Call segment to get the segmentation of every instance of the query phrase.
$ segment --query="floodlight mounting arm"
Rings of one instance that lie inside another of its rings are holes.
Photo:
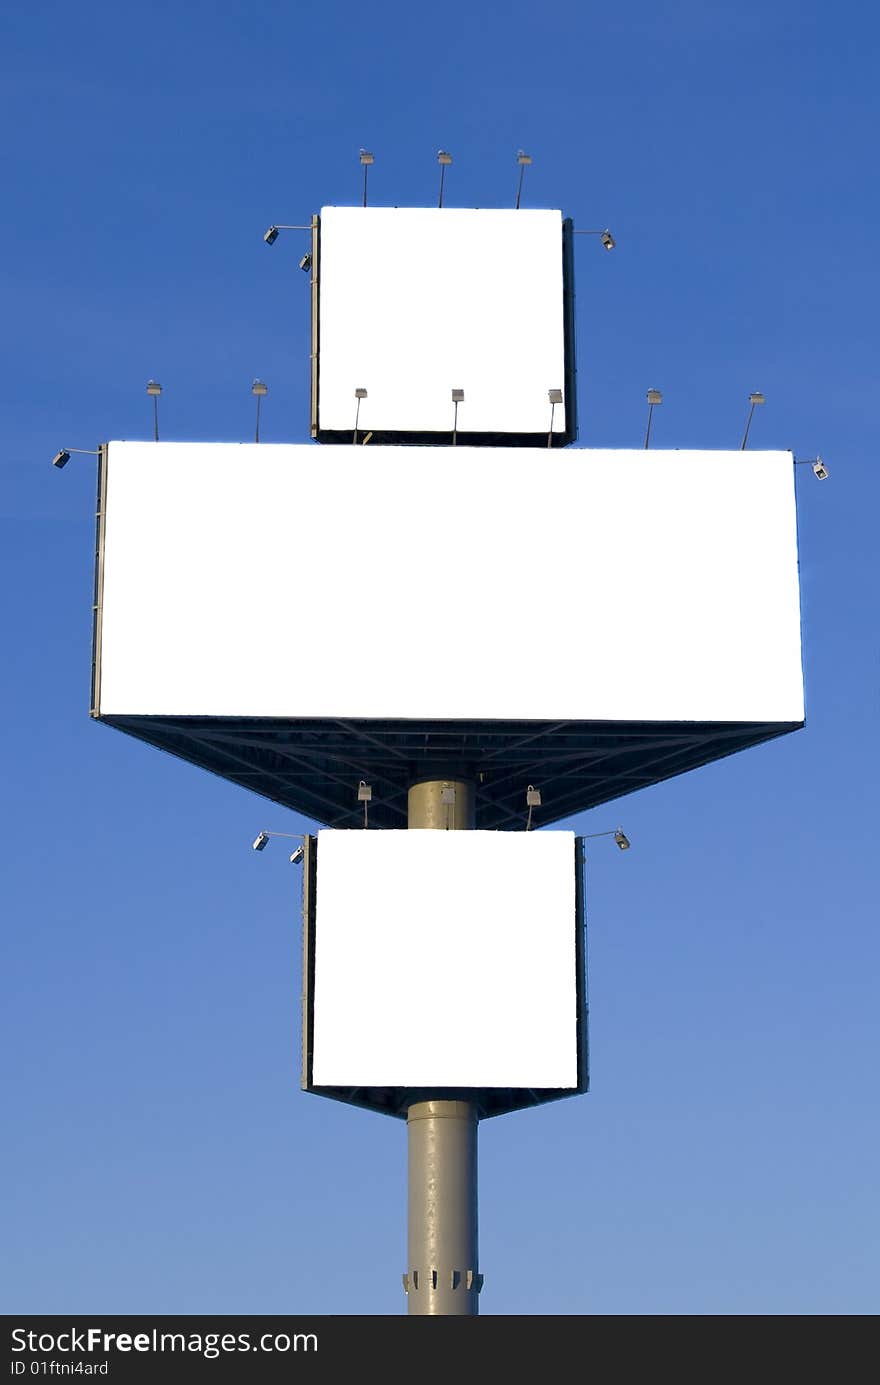
[[[278,224],[273,224],[263,233],[263,239],[266,244],[270,246],[274,245],[279,233],[284,230],[314,230],[314,223],[308,225]]]
[[[76,453],[86,455],[100,456],[100,449],[91,449],[61,448],[55,455],[52,460],[52,465],[58,469],[62,469],[70,459],[71,454]]]
[[[601,238],[601,242],[606,251],[614,250],[616,242],[609,228],[590,228],[580,229],[572,226],[572,234],[577,235],[584,235],[597,236]]]

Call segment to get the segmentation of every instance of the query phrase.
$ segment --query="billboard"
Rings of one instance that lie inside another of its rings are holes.
[[[804,719],[792,457],[784,452],[574,450],[112,442],[104,471],[94,713],[107,718],[325,719],[425,723],[654,723],[795,725]]]
[[[559,211],[325,207],[321,211],[316,273],[317,303],[313,348],[317,361],[313,390],[313,434],[320,441],[352,441],[356,423],[360,439],[370,432],[375,441],[450,441],[454,427],[461,443],[536,443],[549,437],[564,443],[575,437],[570,239]],[[562,401],[551,407],[550,390],[558,391]]]
[[[305,1086],[335,1096],[396,1091],[391,1107],[405,1108],[405,1093],[421,1088],[488,1092],[495,1088],[560,1096],[586,1087],[582,925],[574,834],[568,833],[393,831],[323,831],[318,833],[313,904],[308,932]],[[501,1098],[484,1102],[519,1104],[509,1091]]]

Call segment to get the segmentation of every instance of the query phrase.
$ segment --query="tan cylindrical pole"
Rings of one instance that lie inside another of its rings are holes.
[[[408,1311],[410,1315],[477,1315],[479,1289],[477,1207],[477,1115],[473,1103],[447,1100],[429,1100],[412,1104],[408,1111]]]
[[[409,1315],[476,1316],[482,1279],[478,1270],[477,1166],[477,1110],[473,1102],[427,1099],[413,1103],[408,1110],[408,1264],[405,1279]],[[450,778],[419,782],[411,786],[408,797],[408,825],[409,829],[460,830],[474,828],[475,794],[472,782]]]

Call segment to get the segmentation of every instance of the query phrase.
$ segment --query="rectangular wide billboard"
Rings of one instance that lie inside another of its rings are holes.
[[[559,211],[457,209],[324,207],[321,213],[316,285],[314,434],[322,441],[347,441],[370,432],[379,440],[449,440],[455,428],[461,442],[535,442],[551,433],[562,442],[575,437],[570,301],[572,292],[570,242]],[[559,391],[559,402],[553,407],[549,392]]]
[[[100,541],[94,709],[100,717],[396,719],[418,722],[653,722],[799,724],[804,718],[793,465],[787,452],[642,451],[112,442],[107,449]]]
[[[566,832],[351,831],[319,832],[311,939],[307,1086],[349,1099],[350,1089],[528,1089],[561,1095],[587,1083],[582,1050],[585,1021],[574,834]]]

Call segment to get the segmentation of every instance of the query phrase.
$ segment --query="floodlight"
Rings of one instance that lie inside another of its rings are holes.
[[[452,157],[446,150],[439,150],[437,153],[437,159],[440,166],[440,182],[438,204],[438,208],[442,208],[443,202],[445,168],[451,165],[453,161]]]
[[[368,397],[367,389],[362,387],[357,387],[354,392],[357,403],[353,437],[353,443],[357,444],[360,405],[362,400]]]
[[[260,424],[261,406],[262,398],[268,394],[268,387],[265,383],[258,379],[254,379],[252,386],[252,393],[256,398],[256,411],[255,442],[260,443]]]
[[[366,208],[367,204],[367,179],[369,166],[373,164],[374,160],[374,155],[361,147],[360,154],[360,162],[363,167],[363,207]]]
[[[765,396],[760,392],[752,392],[749,397],[750,407],[740,450],[745,450],[747,444],[750,428],[755,407],[765,403]]]
[[[794,459],[794,466],[810,465],[816,478],[820,480],[824,480],[828,478],[829,472],[821,457],[817,455],[815,459]]]
[[[305,852],[305,848],[302,844],[294,850],[289,859],[291,863],[296,864],[300,862],[304,858]]]
[[[620,850],[628,850],[631,846],[631,842],[624,832],[621,826],[616,829],[584,834],[584,839],[595,839],[601,837],[613,837],[616,844]]]
[[[608,251],[615,249],[616,241],[608,228],[602,229],[583,229],[573,228],[573,234],[582,235],[591,235],[600,236],[602,246]]]
[[[515,206],[515,209],[520,209],[521,203],[521,196],[525,167],[531,165],[532,161],[531,157],[520,149],[517,154],[517,162],[520,168]]]
[[[458,409],[459,403],[464,402],[464,390],[460,388],[452,388],[451,393],[451,398],[454,405],[454,413],[452,441],[453,445],[457,445],[457,429]]]
[[[263,239],[269,245],[273,245],[277,239],[278,235],[281,230],[312,230],[313,226],[299,224],[295,225],[289,224],[272,224],[264,234]]]
[[[528,810],[526,825],[526,831],[531,830],[531,825],[533,808],[541,806],[542,802],[541,791],[531,784],[527,786],[526,802]]]
[[[162,386],[156,381],[151,379],[147,382],[146,389],[147,395],[153,398],[154,426],[154,441],[158,442],[159,438],[158,421],[158,398],[162,392]]]
[[[263,851],[271,838],[276,837],[297,840],[302,844],[305,834],[280,832],[261,830],[252,845],[254,851]],[[289,860],[294,861],[301,860],[305,849],[301,844],[291,856]]]
[[[649,389],[646,396],[649,406],[648,419],[644,445],[645,449],[649,449],[653,410],[655,406],[662,404],[663,400],[661,392],[655,389]]]
[[[364,816],[363,827],[368,828],[368,805],[372,798],[372,787],[362,780],[358,784],[357,796],[358,802],[363,802],[364,808]]]
[[[299,268],[304,272],[308,272],[312,264],[312,257],[311,252],[307,252],[299,261]]]
[[[456,787],[454,783],[445,782],[441,784],[440,804],[446,808],[446,817],[445,830],[450,830],[455,828]]]
[[[100,454],[97,449],[84,449],[71,448],[59,450],[52,459],[52,465],[60,469],[66,465],[73,453],[96,456]]]
[[[552,447],[553,431],[555,407],[563,402],[563,395],[562,390],[557,388],[548,390],[548,397],[551,407],[550,423],[548,432],[547,445],[548,449]]]

